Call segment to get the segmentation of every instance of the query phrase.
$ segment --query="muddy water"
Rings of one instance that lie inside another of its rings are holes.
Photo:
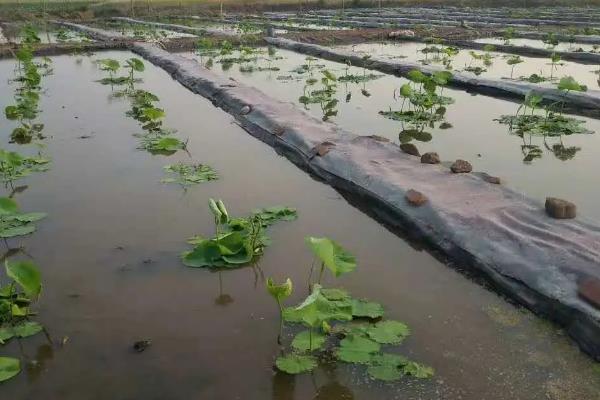
[[[548,196],[558,196],[575,201],[584,217],[600,221],[600,212],[596,205],[600,199],[596,186],[596,171],[600,166],[597,150],[600,145],[600,120],[585,118],[587,128],[598,133],[566,136],[562,138],[520,137],[510,133],[508,127],[493,120],[504,114],[514,114],[518,107],[516,103],[484,96],[477,96],[458,90],[445,89],[444,94],[454,98],[456,103],[447,107],[446,119],[453,127],[449,129],[426,128],[431,135],[429,142],[413,141],[422,152],[437,151],[443,160],[450,161],[459,158],[469,160],[477,171],[485,171],[500,176],[507,185],[542,201]],[[337,94],[338,102],[338,116],[331,120],[351,132],[364,135],[379,134],[397,142],[403,127],[402,123],[384,118],[377,113],[382,110],[400,110],[401,100],[394,100],[394,92],[407,80],[387,75],[365,84],[339,84]],[[294,68],[306,63],[305,56],[290,51],[278,50],[277,54],[284,59],[272,61],[270,67],[279,67],[280,71],[257,71],[250,73],[241,72],[237,63],[224,72],[220,63],[214,63],[213,70],[259,88],[275,98],[299,104],[298,99],[303,93],[307,76],[291,72]],[[323,65],[338,76],[345,75],[345,66],[324,60],[319,60],[312,63]],[[524,161],[530,149],[522,146],[538,146],[542,156],[529,162]],[[575,148],[574,157],[563,161],[560,157],[561,142],[564,148]],[[319,104],[308,105],[310,113],[321,118],[323,113]],[[364,70],[352,67],[347,73],[362,75]],[[268,67],[265,55],[254,66]],[[371,95],[367,98],[360,92],[364,87]],[[322,75],[316,71],[314,76],[319,79]],[[351,93],[350,101],[346,102],[347,93]]]
[[[140,86],[157,94],[167,114],[165,124],[178,130],[180,137],[189,138],[190,157],[183,152],[167,158],[136,150],[138,125],[124,115],[129,105],[123,100],[111,98],[110,88],[93,82],[103,76],[89,57],[77,64],[75,57],[53,57],[55,74],[44,79],[46,91],[41,104],[49,154],[53,159],[51,171],[25,179],[28,189],[16,197],[24,210],[49,212],[34,236],[10,242],[14,246],[22,244],[43,270],[44,292],[39,308],[39,317],[55,340],[67,342],[50,349],[42,336],[23,340],[23,352],[38,364],[0,387],[1,398],[81,400],[128,399],[406,399],[598,399],[600,376],[597,366],[584,356],[561,331],[518,309],[394,235],[351,206],[332,189],[317,182],[240,129],[231,117],[172,81],[166,72],[148,65]],[[212,234],[212,218],[206,206],[208,197],[221,197],[234,215],[242,215],[257,207],[282,204],[298,208],[299,220],[280,223],[269,231],[274,241],[259,264],[265,275],[281,280],[289,276],[297,287],[292,302],[302,299],[311,257],[302,240],[307,235],[326,235],[336,239],[357,256],[359,269],[334,284],[348,288],[354,295],[383,302],[388,316],[409,323],[413,334],[398,351],[437,369],[435,378],[429,381],[404,380],[394,385],[368,381],[363,370],[342,365],[318,369],[315,374],[295,377],[274,373],[271,366],[278,349],[275,339],[279,313],[252,268],[217,273],[184,267],[177,258],[191,234]],[[160,183],[164,164],[191,160],[214,166],[222,179],[183,191]],[[133,341],[150,338],[153,346],[139,355],[130,350]],[[9,103],[12,90],[2,78],[0,107]],[[1,354],[17,356],[21,353],[15,341],[1,348]],[[13,61],[0,61],[0,77],[11,77]],[[131,53],[98,53],[97,57],[127,59]],[[12,126],[1,119],[2,131],[6,136]]]
[[[532,73],[547,77],[559,78],[565,76],[572,76],[579,82],[586,85],[590,89],[598,90],[600,76],[595,71],[599,70],[599,66],[581,64],[562,60],[558,66],[552,66],[549,58],[540,58],[520,56],[523,62],[516,65],[512,73],[514,79],[529,77]],[[391,59],[402,59],[415,62],[424,61],[431,65],[442,65],[440,60],[436,60],[436,54],[425,54],[420,51],[427,46],[421,43],[409,42],[399,43],[370,43],[351,46],[341,46],[340,49],[353,50],[362,54],[369,54]],[[468,67],[481,67],[487,70],[478,76],[489,78],[510,79],[512,67],[505,62],[512,55],[498,52],[491,52],[493,66],[484,66],[482,61],[473,59],[469,50],[462,49],[453,59],[452,64],[453,70],[460,71],[476,77],[475,73],[463,70]],[[478,54],[483,54],[483,51],[474,51]]]

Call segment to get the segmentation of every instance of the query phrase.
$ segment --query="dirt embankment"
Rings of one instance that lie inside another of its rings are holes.
[[[330,44],[351,44],[372,41],[387,40],[390,33],[398,30],[396,29],[384,29],[372,28],[370,29],[334,30],[323,30],[304,32],[291,32],[281,36],[283,37],[300,42],[325,45]],[[458,27],[441,27],[411,29],[415,34],[415,38],[443,38],[449,40],[466,40],[484,37],[488,37],[494,35],[495,31],[491,29],[470,30]]]

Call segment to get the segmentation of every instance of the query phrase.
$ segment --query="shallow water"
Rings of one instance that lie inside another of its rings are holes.
[[[512,73],[513,78],[528,77],[532,74],[537,74],[548,78],[552,75],[555,85],[562,76],[572,76],[579,82],[586,85],[590,89],[598,90],[600,86],[598,73],[599,67],[595,65],[588,65],[567,61],[560,61],[560,65],[552,66],[550,59],[520,56],[523,62],[516,65]],[[346,46],[340,46],[335,48],[354,51],[360,53],[391,59],[419,62],[425,59],[429,65],[442,65],[441,60],[436,58],[436,54],[425,54],[420,51],[427,46],[421,43],[411,42],[401,42],[397,43],[368,43]],[[464,71],[468,67],[480,67],[486,69],[479,76],[487,78],[510,79],[512,67],[505,62],[512,55],[498,52],[489,52],[492,58],[493,65],[485,66],[481,60],[475,60],[471,55],[469,50],[463,49],[452,59],[452,69],[463,72],[468,75],[477,76],[474,72]],[[484,51],[474,51],[477,55],[483,55]],[[438,45],[434,46],[443,47]]]
[[[72,30],[64,29],[68,36],[66,39],[59,40],[56,28],[51,30],[40,30],[37,34],[40,39],[40,43],[44,44],[55,43],[85,43],[94,41],[79,33]],[[10,35],[5,32],[6,40],[7,42],[16,43],[22,43],[22,36],[17,32],[12,31]],[[1,36],[0,37],[0,43],[2,43]]]
[[[598,45],[595,45],[573,42],[574,43],[560,42],[555,46],[551,46],[545,43],[541,40],[518,38],[514,38],[509,41],[508,45],[518,46],[522,46],[559,51],[575,51],[594,52],[598,52],[600,48]],[[505,40],[501,38],[483,38],[474,40],[475,42],[482,43],[487,43],[497,45],[501,45],[506,44]]]
[[[507,185],[543,202],[546,196],[555,196],[569,199],[575,202],[584,217],[600,221],[600,212],[596,206],[600,198],[597,190],[595,172],[600,166],[597,150],[600,145],[600,120],[585,118],[587,128],[598,133],[574,135],[561,138],[564,148],[578,148],[573,158],[564,161],[555,155],[553,146],[562,144],[560,138],[522,137],[509,133],[508,127],[493,120],[504,114],[514,114],[518,107],[517,103],[485,96],[470,94],[464,91],[444,89],[444,94],[455,98],[455,103],[447,107],[446,119],[453,127],[449,129],[427,128],[432,137],[429,142],[413,141],[421,151],[437,151],[443,161],[452,161],[459,158],[471,161],[476,171],[484,171],[501,177]],[[362,84],[339,84],[336,96],[339,101],[337,107],[338,115],[331,120],[348,131],[361,135],[377,134],[398,142],[403,126],[401,122],[386,119],[378,114],[381,110],[400,110],[401,100],[394,100],[394,92],[407,80],[393,76],[383,75],[378,79]],[[222,64],[214,63],[213,70],[259,88],[273,97],[298,104],[305,87],[306,74],[301,75],[291,71],[298,66],[306,63],[304,55],[279,49],[276,54],[284,59],[271,61],[271,67],[279,67],[280,71],[257,71],[250,73],[241,72],[238,63],[224,72]],[[317,60],[312,64],[321,64],[338,76],[345,75],[345,65],[324,60]],[[530,150],[521,146],[537,145],[542,152],[541,157],[529,162],[523,161]],[[311,104],[308,108],[312,115],[320,118],[324,115],[319,104]],[[255,66],[269,67],[267,56],[263,52]],[[352,67],[347,73],[363,75],[363,69]],[[364,87],[371,95],[367,98],[360,92]],[[322,75],[317,71],[313,76],[319,79]],[[346,102],[347,93],[351,93],[350,101]],[[187,57],[199,58],[187,52]]]
[[[182,32],[173,31],[165,29],[154,28],[150,26],[145,26],[140,24],[112,21],[103,21],[91,23],[86,25],[120,33],[122,35],[133,38],[137,38],[146,40],[157,39],[169,39],[189,37],[196,37],[196,35]]]
[[[40,318],[58,344],[52,349],[41,335],[23,341],[23,351],[38,363],[0,387],[2,398],[13,399],[248,399],[476,399],[598,399],[600,376],[596,367],[561,331],[520,310],[391,233],[354,208],[329,187],[314,180],[236,126],[231,117],[172,81],[166,72],[148,65],[140,86],[157,94],[167,114],[165,124],[189,140],[190,157],[182,151],[171,157],[153,156],[136,149],[138,125],[125,115],[127,101],[111,97],[111,89],[94,82],[103,76],[92,61],[96,58],[130,58],[132,53],[107,52],[78,62],[70,56],[53,57],[55,74],[44,79],[45,94],[41,104],[48,153],[53,159],[50,171],[25,179],[28,189],[16,197],[24,211],[48,211],[49,217],[38,224],[39,232],[21,240],[11,240],[11,246],[23,245],[43,271],[44,293],[38,306]],[[183,267],[177,256],[188,247],[184,240],[194,234],[211,234],[213,222],[206,205],[208,197],[221,197],[233,215],[243,215],[257,207],[282,204],[298,208],[299,220],[280,223],[270,230],[273,243],[259,263],[264,274],[280,281],[289,276],[297,286],[291,302],[302,299],[311,257],[302,240],[307,235],[327,235],[337,240],[358,257],[358,270],[331,285],[343,285],[355,295],[384,303],[388,317],[409,323],[413,334],[400,348],[401,353],[434,367],[437,375],[430,381],[403,380],[396,384],[383,384],[367,380],[364,369],[342,365],[318,369],[315,374],[292,377],[273,372],[271,366],[276,353],[277,309],[251,268],[216,273]],[[164,164],[191,160],[214,166],[222,179],[187,190],[159,183]],[[9,104],[13,87],[1,78],[0,107]],[[151,338],[153,346],[139,355],[130,350],[133,341]],[[13,60],[0,60],[0,77],[12,77]],[[19,356],[19,348],[14,341],[1,348],[3,355]],[[13,125],[1,119],[0,125],[6,136]]]

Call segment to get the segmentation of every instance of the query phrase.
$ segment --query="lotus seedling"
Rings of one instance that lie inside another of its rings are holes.
[[[551,56],[551,72],[550,77],[551,81],[553,78],[553,74],[555,70],[560,64],[561,58],[561,56],[555,52],[553,52]]]
[[[133,86],[134,80],[134,72],[143,72],[145,68],[144,64],[143,63],[140,59],[136,58],[131,58],[127,60],[126,59],[125,65],[129,70],[129,83],[132,87]]]
[[[0,286],[0,346],[12,339],[20,339],[33,336],[43,331],[43,326],[37,322],[29,320],[35,314],[30,311],[31,304],[39,298],[42,288],[41,274],[37,266],[29,261],[10,261],[5,258],[4,269],[9,281],[8,285]],[[0,357],[0,382],[8,380],[19,374],[21,370],[20,359],[8,357]]]
[[[328,238],[306,237],[306,243],[321,263],[321,266],[318,278],[317,283],[321,284],[325,268],[329,269],[336,278],[346,273],[353,271],[356,267],[356,261],[353,255],[352,255],[344,249],[336,242]],[[312,267],[311,269],[311,276],[312,274]]]
[[[516,65],[521,63],[524,61],[520,56],[516,55],[508,58],[507,61],[506,61],[509,66],[511,66],[511,73],[510,78],[512,79],[513,77],[514,69]]]
[[[271,278],[268,278],[266,282],[267,292],[273,297],[277,303],[279,310],[279,333],[277,339],[278,344],[282,344],[281,340],[283,332],[283,326],[284,322],[283,317],[283,308],[282,301],[291,295],[293,289],[292,285],[292,281],[288,278],[284,283],[279,285],[275,284]]]
[[[210,198],[208,204],[209,204],[209,208],[213,215],[215,224],[216,237],[217,243],[219,240],[219,226],[229,223],[229,216],[222,200],[215,201],[214,199]]]

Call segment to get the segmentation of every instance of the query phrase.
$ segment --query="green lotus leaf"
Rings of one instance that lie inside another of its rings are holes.
[[[435,373],[433,368],[419,364],[410,360],[407,364],[402,367],[403,372],[407,375],[413,376],[417,378],[423,379],[432,377]]]
[[[317,362],[315,358],[309,355],[291,354],[290,355],[282,356],[277,358],[276,363],[277,368],[281,371],[290,374],[297,374],[313,370],[317,366]]]
[[[202,240],[193,250],[184,254],[182,260],[185,265],[191,267],[207,267],[214,266],[221,258],[221,254],[218,246],[214,240]]]
[[[311,332],[307,330],[299,333],[295,336],[291,344],[294,349],[298,351],[303,352],[318,350],[322,348],[326,341],[326,336],[319,332],[313,331],[311,339]]]
[[[27,321],[16,325],[12,327],[14,335],[20,338],[24,338],[32,336],[37,334],[43,330],[43,326],[36,322],[31,321]]]
[[[402,371],[399,368],[392,365],[372,365],[367,368],[367,373],[373,378],[378,380],[387,381],[394,381],[400,379],[403,375]]]
[[[306,241],[313,252],[328,269],[337,277],[345,273],[353,271],[356,267],[356,261],[354,257],[333,240],[326,238],[307,237]]]
[[[336,288],[324,288],[320,290],[324,297],[331,301],[335,301],[346,300],[350,298],[350,294],[346,291],[342,289]]]
[[[340,342],[340,348],[337,350],[336,355],[339,360],[350,363],[366,364],[370,363],[375,353],[379,352],[380,348],[379,344],[367,338],[356,335],[349,335]]]
[[[391,320],[381,321],[368,329],[367,333],[370,338],[382,344],[400,344],[406,337],[410,335],[410,329],[403,323]]]
[[[2,382],[12,378],[20,373],[21,369],[20,360],[15,358],[5,357],[0,357],[0,382]]]
[[[18,207],[16,202],[12,199],[5,197],[0,197],[0,215],[6,215],[15,213],[18,211]]]
[[[382,305],[378,303],[374,302],[370,302],[366,300],[362,300],[352,299],[352,315],[356,317],[363,318],[369,318],[373,319],[382,317],[384,314],[384,310]]]
[[[5,267],[7,275],[17,283],[28,296],[37,297],[40,293],[42,288],[41,281],[41,275],[35,264],[29,261],[19,261],[11,262],[7,260],[5,262]]]

